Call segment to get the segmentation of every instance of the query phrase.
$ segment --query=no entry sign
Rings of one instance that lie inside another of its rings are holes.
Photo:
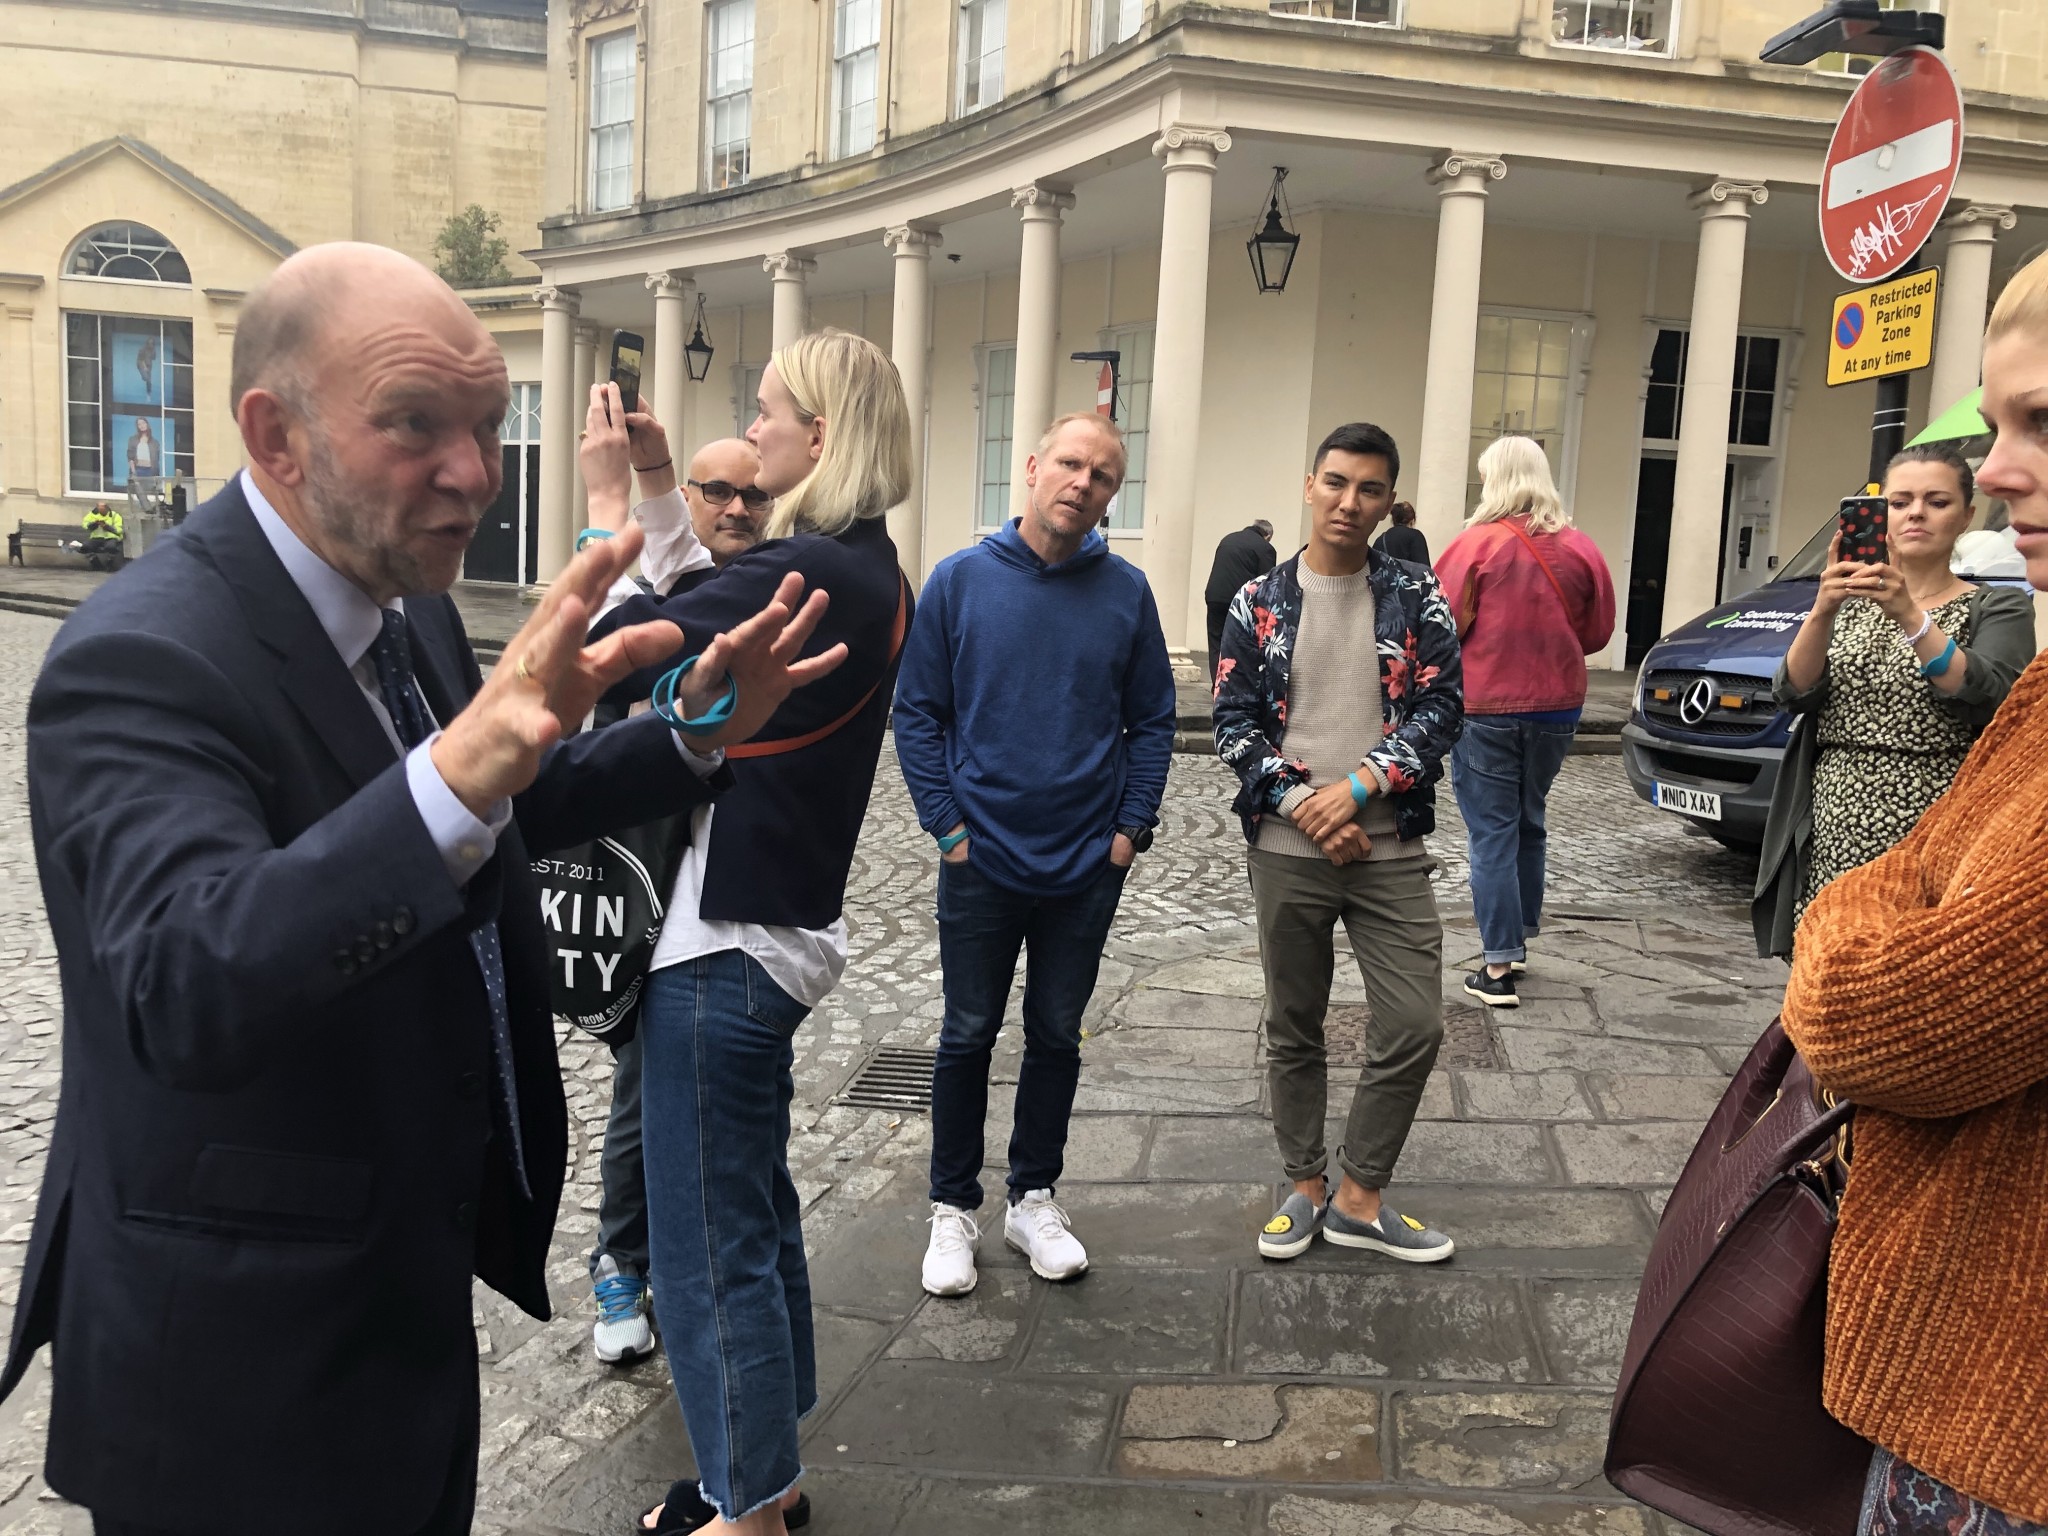
[[[1823,171],[1819,219],[1823,245],[1835,270],[1845,279],[1869,284],[1893,275],[1915,255],[1942,215],[1953,187],[1962,149],[1963,105],[1955,77],[1943,56],[1931,47],[1915,46],[1883,58],[1856,88],[1834,131]]]

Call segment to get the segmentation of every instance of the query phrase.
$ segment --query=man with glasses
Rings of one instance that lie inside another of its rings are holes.
[[[598,1360],[608,1364],[627,1364],[653,1353],[654,1339],[646,1277],[649,1266],[647,1198],[644,1185],[641,1127],[641,1048],[637,1033],[615,1048],[613,1096],[601,1162],[602,1188],[597,1244],[588,1261],[599,1315],[592,1336]],[[774,499],[755,486],[760,464],[756,449],[743,439],[729,438],[706,443],[690,461],[683,489],[699,551],[691,554],[669,592],[687,590],[757,543]],[[661,473],[669,456],[665,436],[649,415],[632,418],[632,452],[643,478]],[[650,517],[642,524],[648,540],[644,568],[658,570],[674,545],[685,536],[683,524]]]

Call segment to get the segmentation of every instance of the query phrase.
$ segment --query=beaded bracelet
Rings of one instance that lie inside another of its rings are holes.
[[[1922,626],[1911,635],[1904,638],[1904,642],[1909,648],[1916,647],[1920,640],[1924,638],[1932,627],[1934,622],[1932,611],[1928,611],[1924,614]]]
[[[593,528],[581,529],[574,542],[573,552],[580,553],[591,541],[608,539],[614,536],[612,530]]]

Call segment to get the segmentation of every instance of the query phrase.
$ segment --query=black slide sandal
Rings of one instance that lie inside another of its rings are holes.
[[[672,1485],[663,1503],[658,1523],[652,1528],[644,1524],[644,1516],[636,1518],[632,1528],[640,1536],[685,1536],[709,1524],[716,1516],[716,1510],[702,1498],[696,1481],[685,1479]],[[793,1532],[808,1526],[811,1515],[811,1505],[807,1494],[800,1494],[797,1503],[783,1512],[785,1528]]]

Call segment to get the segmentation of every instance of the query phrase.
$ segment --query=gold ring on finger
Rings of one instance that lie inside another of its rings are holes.
[[[514,673],[515,679],[521,682],[526,682],[532,680],[526,661],[522,658],[515,664]]]

